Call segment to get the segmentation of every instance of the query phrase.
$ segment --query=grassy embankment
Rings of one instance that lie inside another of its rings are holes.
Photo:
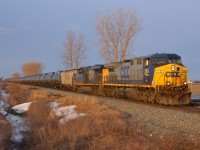
[[[128,150],[137,149],[196,149],[198,145],[193,141],[187,140],[189,141],[183,141],[182,138],[176,135],[168,133],[161,138],[160,139],[151,137],[139,126],[137,121],[133,121],[121,112],[108,108],[108,107],[97,104],[95,99],[76,99],[68,97],[59,97],[52,99],[47,92],[36,90],[31,90],[26,87],[12,84],[7,86],[6,87],[10,94],[9,100],[11,105],[15,106],[14,105],[29,101],[35,101],[31,105],[28,112],[24,115],[30,123],[31,131],[26,133],[28,137],[21,145],[21,149],[91,149],[91,150],[95,149],[99,150],[106,149],[124,149]],[[85,116],[69,121],[63,125],[59,124],[59,120],[60,118],[53,114],[50,109],[48,104],[53,101],[56,101],[62,104],[62,106],[71,105],[77,105],[76,111],[81,112],[86,114]]]

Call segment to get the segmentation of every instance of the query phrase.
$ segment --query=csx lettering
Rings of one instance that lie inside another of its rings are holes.
[[[122,66],[121,69],[121,77],[125,78],[129,77],[129,71],[128,73],[129,69],[129,66]]]

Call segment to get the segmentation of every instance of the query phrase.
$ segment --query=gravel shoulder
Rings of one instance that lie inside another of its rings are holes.
[[[107,99],[109,100],[102,101],[102,103],[108,106],[130,114],[133,116],[133,120],[138,120],[141,126],[143,126],[151,132],[153,132],[149,134],[161,136],[160,135],[163,133],[171,132],[175,132],[182,135],[187,135],[191,136],[196,135],[200,136],[200,114],[195,113],[185,112],[177,110],[165,108],[160,108],[152,105],[140,104],[130,101],[116,100],[112,99],[112,100]]]
[[[97,96],[87,95],[79,93],[61,91],[59,90],[48,89],[40,88],[42,90],[46,90],[54,94],[59,94],[63,96],[68,96],[76,98],[76,97],[86,99],[95,99],[99,103],[120,111],[125,112],[129,116],[131,120],[133,120],[137,121],[142,128],[144,130],[141,132],[148,132],[150,136],[162,136],[162,134],[169,133],[173,133],[178,134],[181,136],[189,136],[191,137],[196,136],[200,136],[200,114],[198,113],[179,111],[181,110],[170,109],[170,106],[162,107],[156,106],[152,104],[146,104],[138,102],[135,102],[128,100],[109,98]]]

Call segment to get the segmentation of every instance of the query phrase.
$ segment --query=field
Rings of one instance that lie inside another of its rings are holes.
[[[192,89],[192,95],[200,95],[200,83],[193,83],[191,87]]]

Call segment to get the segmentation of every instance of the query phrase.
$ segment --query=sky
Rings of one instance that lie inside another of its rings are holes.
[[[64,49],[64,45],[67,30],[73,30],[84,35],[86,41],[87,53],[87,59],[85,65],[93,65],[103,63],[99,53],[99,48],[97,44],[98,38],[95,29],[95,22],[97,13],[111,11],[122,8],[126,10],[130,9],[134,9],[142,21],[142,29],[136,37],[132,51],[133,56],[143,56],[155,53],[175,53],[181,56],[184,65],[188,67],[190,80],[200,80],[200,71],[199,67],[200,61],[200,53],[198,50],[200,47],[200,0],[153,0],[149,1],[145,0],[61,0],[57,1],[53,0],[0,0],[0,76],[6,78],[11,76],[15,72],[21,72],[21,68],[26,62],[35,61],[41,62],[44,66],[43,72],[51,72],[65,69],[65,68],[60,59],[60,54]]]

